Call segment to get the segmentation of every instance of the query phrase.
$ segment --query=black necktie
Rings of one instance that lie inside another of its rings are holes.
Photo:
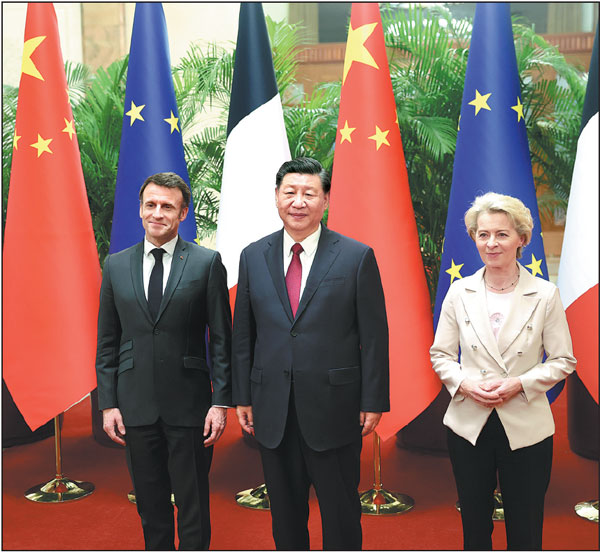
[[[150,276],[148,291],[148,304],[151,316],[154,321],[157,317],[163,294],[163,265],[162,258],[164,250],[160,248],[156,248],[150,251],[155,258],[155,263]]]

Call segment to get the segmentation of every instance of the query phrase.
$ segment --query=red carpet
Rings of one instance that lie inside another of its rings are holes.
[[[61,504],[37,504],[24,499],[23,493],[32,486],[50,480],[54,475],[54,438],[35,443],[3,450],[2,527],[2,548],[7,550],[127,550],[143,548],[143,538],[135,506],[128,502],[126,495],[131,488],[123,451],[101,446],[91,436],[90,403],[88,399],[66,412],[62,437],[63,468],[65,476],[94,483],[97,490],[90,496],[74,502]],[[449,460],[399,449],[393,438],[382,444],[382,471],[384,487],[413,496],[416,504],[412,511],[398,516],[385,517],[363,516],[364,548],[372,550],[436,550],[461,549],[462,542],[459,513],[454,508],[456,496]],[[269,513],[249,510],[238,506],[234,500],[235,492],[261,484],[262,478],[259,455],[244,443],[234,413],[230,412],[227,430],[216,448],[211,476],[212,491],[211,498],[213,536],[211,548],[217,550],[250,550],[273,549]],[[562,393],[553,407],[557,427],[552,478],[546,501],[544,548],[554,550],[598,550],[598,524],[579,518],[572,508],[578,501],[598,498],[598,463],[581,458],[570,451],[566,436],[566,393]],[[363,451],[361,488],[372,486],[372,440],[366,438]],[[313,495],[310,518],[311,548],[321,548],[320,518],[316,501]],[[494,534],[494,549],[506,549],[503,522],[496,522]]]

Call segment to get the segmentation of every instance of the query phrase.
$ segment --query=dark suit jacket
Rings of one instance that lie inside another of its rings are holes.
[[[292,377],[297,416],[304,439],[313,450],[321,451],[341,447],[353,441],[360,434],[359,411],[383,412],[389,410],[388,329],[383,290],[373,250],[367,246],[323,227],[314,261],[294,320],[286,290],[283,266],[283,229],[248,246],[241,254],[233,333],[233,402],[238,405],[252,405],[256,439],[267,448],[275,448],[281,443],[285,428]]]
[[[143,286],[142,268],[143,242],[107,257],[104,265],[98,323],[98,341],[96,365],[100,409],[119,407],[126,426],[148,425],[160,418],[170,425],[202,426],[207,412],[212,404],[231,406],[231,371],[230,366],[231,316],[225,270],[218,253],[185,241],[179,238],[175,248],[170,273],[156,322],[151,320]],[[205,331],[209,326],[212,375],[206,361]]]

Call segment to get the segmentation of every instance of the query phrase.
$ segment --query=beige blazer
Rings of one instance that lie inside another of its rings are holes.
[[[451,400],[442,423],[474,445],[492,410],[479,404],[457,391],[463,379],[468,378],[477,381],[491,380],[500,377],[519,377],[524,390],[496,409],[505,430],[512,450],[535,444],[553,434],[555,429],[552,413],[545,393],[575,369],[576,361],[573,355],[571,337],[557,287],[548,281],[533,276],[520,264],[520,278],[512,298],[510,312],[501,329],[497,341],[492,331],[488,313],[483,268],[472,275],[456,281],[450,287],[443,303],[434,341],[430,351],[433,368],[450,393]],[[542,362],[544,350],[547,356],[546,361]]]

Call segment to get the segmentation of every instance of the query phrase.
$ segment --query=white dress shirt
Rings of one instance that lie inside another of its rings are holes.
[[[145,238],[144,243],[143,268],[143,280],[145,296],[148,297],[148,289],[150,276],[155,263],[155,258],[151,251],[157,247]],[[179,236],[177,236],[160,247],[164,250],[163,257],[163,294],[165,289],[171,269],[174,251]],[[217,405],[213,405],[214,407],[223,408],[233,408],[229,406]]]
[[[143,273],[143,282],[146,299],[148,298],[148,291],[150,276],[155,263],[155,258],[151,251],[158,248],[144,237]],[[177,236],[160,247],[166,252],[163,255],[163,294],[167,283],[170,272],[175,247],[176,247],[178,236]]]
[[[299,256],[302,268],[302,274],[299,301],[301,300],[308,276],[316,253],[321,232],[321,225],[319,224],[318,229],[301,242],[299,242],[303,249]],[[283,241],[283,261],[284,275],[286,274],[293,257],[292,246],[296,243],[284,228]]]

